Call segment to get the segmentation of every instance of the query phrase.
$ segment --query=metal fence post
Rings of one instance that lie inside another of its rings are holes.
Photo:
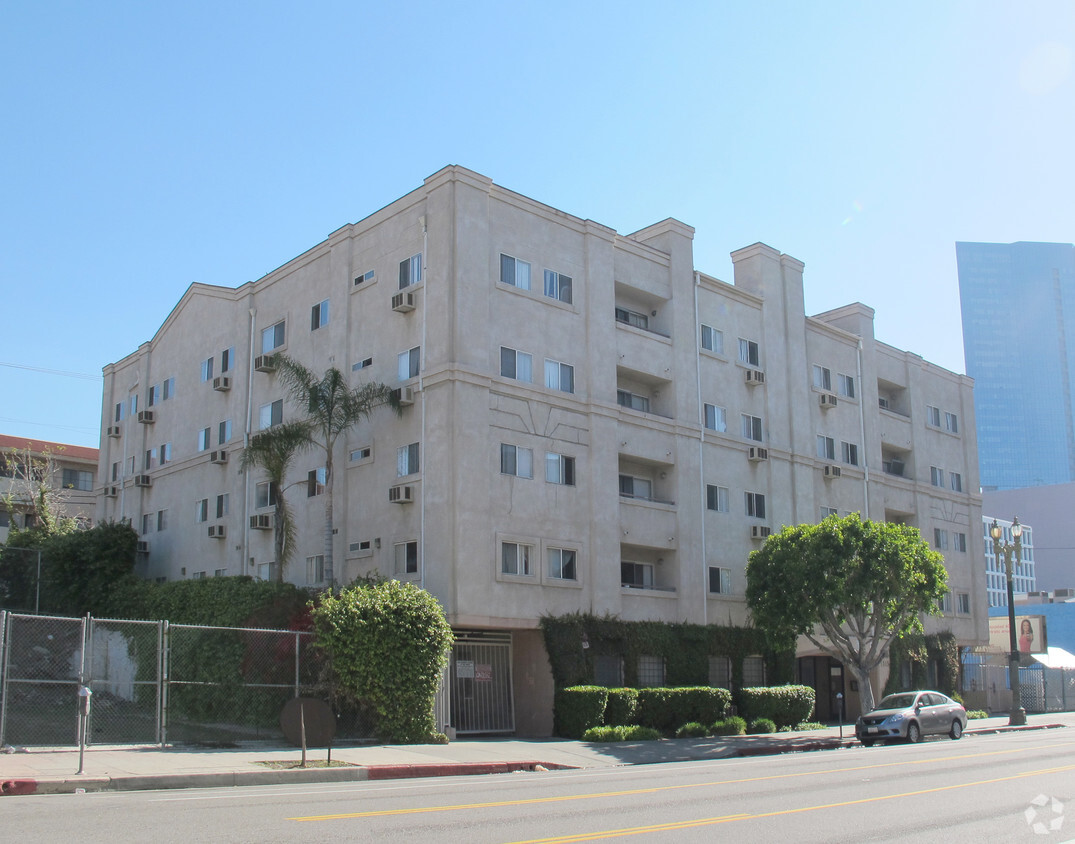
[[[0,749],[6,745],[5,738],[7,691],[7,667],[9,614],[5,611],[0,610]]]
[[[301,635],[297,630],[295,636],[295,661],[294,684],[294,695],[296,698],[300,696],[300,645]]]
[[[159,670],[159,699],[160,703],[159,726],[160,746],[165,746],[167,739],[168,690],[169,658],[169,622],[165,619],[161,624],[161,646],[159,650],[160,665]]]

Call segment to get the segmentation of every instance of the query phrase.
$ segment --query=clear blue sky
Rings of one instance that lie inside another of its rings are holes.
[[[1000,2],[630,2],[213,2],[102,2],[8,2],[0,15],[0,294],[0,433],[98,446],[101,369],[149,340],[192,281],[233,287],[260,276],[405,193],[447,163],[466,166],[517,192],[628,233],[671,215],[695,227],[696,268],[730,281],[730,252],[760,240],[805,262],[808,313],[860,301],[877,309],[876,336],[955,371],[964,371],[953,241],[1075,240],[1075,2]]]

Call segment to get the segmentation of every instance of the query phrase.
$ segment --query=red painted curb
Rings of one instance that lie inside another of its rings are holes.
[[[541,766],[547,769],[557,769],[565,767],[560,765],[530,761],[526,762],[451,763],[409,764],[367,766],[367,780],[445,776],[494,774],[521,771],[534,771],[536,766]]]
[[[8,780],[0,782],[0,795],[7,796],[33,794],[37,789],[37,781],[32,779],[17,779],[15,780]]]

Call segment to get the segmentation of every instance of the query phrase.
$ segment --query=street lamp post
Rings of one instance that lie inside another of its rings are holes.
[[[1014,572],[1013,553],[1016,560],[1021,559],[1021,542],[1022,526],[1016,516],[1011,524],[1012,543],[1001,542],[1002,529],[994,518],[989,531],[994,543],[994,555],[998,551],[1004,555],[1006,576],[1010,648],[1009,659],[1010,684],[1012,697],[1012,704],[1010,708],[1009,725],[1014,726],[1026,725],[1026,712],[1022,705],[1019,675],[1019,655],[1015,619],[1013,576]]]

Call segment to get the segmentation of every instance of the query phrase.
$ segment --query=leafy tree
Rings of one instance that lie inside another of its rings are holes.
[[[48,535],[74,530],[78,525],[77,521],[65,513],[70,493],[59,484],[60,469],[51,450],[47,449],[40,453],[34,452],[28,444],[25,448],[8,448],[0,452],[0,476],[10,479],[6,485],[6,490],[0,497],[0,505],[9,513],[21,512],[30,517],[31,529],[35,535]],[[9,536],[8,545],[14,545]]]
[[[894,638],[922,629],[920,615],[937,612],[937,600],[945,594],[948,577],[940,554],[930,549],[916,528],[892,523],[864,521],[854,514],[843,518],[830,516],[817,525],[789,526],[770,537],[762,548],[751,553],[747,568],[747,600],[756,624],[774,641],[788,641],[800,635],[849,667],[860,683],[864,712],[875,705],[870,672],[880,664]]]
[[[318,644],[328,653],[339,692],[352,701],[368,705],[376,713],[378,734],[388,741],[403,743],[443,742],[444,738],[437,730],[434,709],[435,698],[454,638],[440,605],[432,595],[411,583],[387,580],[325,594],[312,613]]]
[[[282,583],[285,568],[294,550],[296,529],[291,509],[286,500],[286,479],[291,461],[298,452],[309,445],[309,432],[307,422],[297,421],[274,426],[264,430],[253,436],[243,451],[240,464],[243,470],[256,466],[264,469],[268,477],[271,494],[275,496],[274,509],[274,544],[276,564],[274,579]]]
[[[370,383],[358,388],[349,388],[345,374],[335,367],[328,368],[321,378],[301,363],[281,353],[274,355],[276,366],[288,388],[291,399],[306,410],[308,416],[303,420],[309,445],[320,448],[324,455],[325,483],[324,577],[330,585],[335,581],[333,550],[334,529],[333,508],[334,474],[333,457],[338,438],[361,420],[368,418],[375,409],[383,405],[391,405],[398,415],[400,411],[398,399],[394,397],[392,389],[382,383]]]

